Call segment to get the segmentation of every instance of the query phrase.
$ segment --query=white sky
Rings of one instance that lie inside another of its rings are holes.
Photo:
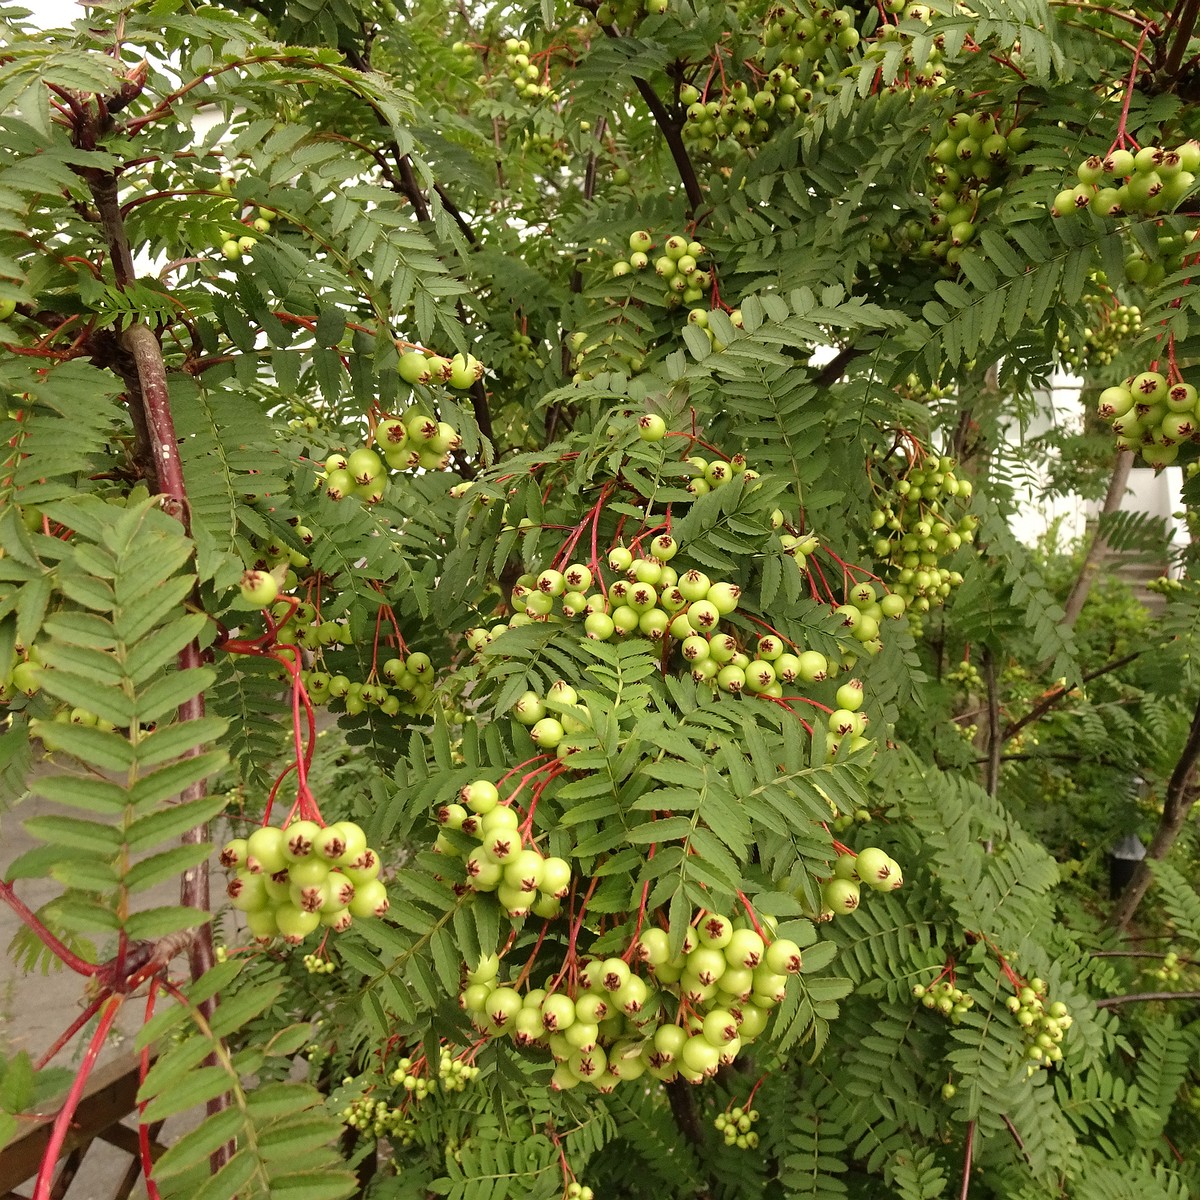
[[[28,8],[33,14],[33,21],[39,28],[67,27],[84,14],[84,7],[76,0],[23,0],[24,7]]]

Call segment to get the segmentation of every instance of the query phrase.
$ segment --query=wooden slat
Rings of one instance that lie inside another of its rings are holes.
[[[63,1148],[64,1156],[75,1149],[86,1145],[99,1135],[110,1129],[135,1109],[139,1080],[139,1063],[137,1057],[129,1056],[99,1068],[94,1072],[74,1117]],[[49,1141],[56,1113],[52,1112],[29,1122],[19,1136],[0,1150],[0,1192],[14,1188],[36,1174]]]

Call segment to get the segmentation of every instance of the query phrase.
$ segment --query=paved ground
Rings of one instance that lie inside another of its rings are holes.
[[[47,1049],[83,1008],[84,981],[67,970],[24,975],[5,953],[19,924],[10,907],[0,903],[0,1050],[9,1053],[26,1049],[35,1059]],[[109,1200],[130,1161],[124,1153],[97,1140],[87,1154],[83,1169],[66,1192],[66,1200]],[[0,813],[0,871],[36,843],[23,829],[22,822],[38,813],[64,811],[57,806],[36,799],[26,801],[11,812]],[[136,999],[124,1006],[100,1059],[103,1064],[133,1052],[133,1037],[141,1025],[144,1006]],[[21,898],[35,910],[60,892],[58,885],[52,881],[24,880],[15,885]],[[171,881],[139,897],[139,908],[178,903],[177,885]],[[72,1067],[79,1061],[91,1031],[90,1027],[65,1047],[54,1061],[54,1065]],[[32,1181],[17,1190],[18,1197],[31,1195]],[[144,1188],[140,1184],[133,1197],[145,1197]],[[171,1139],[172,1126],[168,1123],[164,1140]]]

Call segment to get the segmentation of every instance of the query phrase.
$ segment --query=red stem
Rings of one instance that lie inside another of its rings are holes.
[[[561,983],[569,970],[573,969],[576,958],[576,944],[586,911],[588,903],[598,883],[598,877],[593,877],[585,894],[579,905],[569,936],[568,946],[563,967],[547,989],[547,993],[553,993]]]
[[[962,1185],[959,1200],[967,1200],[969,1193],[969,1188],[973,1154],[973,1146],[976,1123],[972,1119],[967,1125]]]
[[[140,1118],[148,1102],[144,1101],[138,1104],[139,1119],[138,1130],[139,1152],[148,1200],[160,1200],[160,1194],[152,1177],[153,1161],[151,1152],[149,1127]],[[150,1065],[150,1048],[148,1044],[141,1050],[139,1058],[139,1085],[144,1084]],[[157,988],[157,981],[151,980],[147,995],[144,1022],[148,1024],[153,1014]]]
[[[107,1004],[89,1044],[67,1097],[55,1120],[37,1175],[33,1200],[51,1200],[54,1172],[69,1130],[72,1118],[82,1098],[88,1080],[123,1001],[123,996],[113,995],[108,997]]]
[[[99,968],[96,964],[89,963],[74,953],[59,940],[16,895],[10,884],[0,879],[0,895],[42,942],[49,949],[69,968],[84,976],[91,976],[96,974]]]
[[[748,899],[742,891],[737,890],[736,894],[744,909],[754,929],[764,941],[768,940],[757,920],[753,909]]]
[[[280,786],[289,773],[296,768],[295,762],[288,764],[279,775],[272,787],[268,797],[262,822],[263,826],[269,825],[273,806]]]
[[[92,1017],[104,1002],[110,993],[106,993],[93,1000],[56,1040],[53,1044],[37,1061],[34,1069],[40,1071]]]
[[[1150,29],[1146,27],[1142,31],[1134,56],[1128,82],[1126,86],[1126,93],[1118,126],[1116,137],[1110,149],[1124,145],[1125,140],[1129,140],[1136,146],[1132,138],[1128,138],[1126,126],[1139,63],[1142,56],[1142,50]]]
[[[497,783],[497,787],[525,767],[532,763],[546,760],[543,765],[548,765],[554,761],[553,756],[543,753],[532,757],[513,767],[500,778]],[[522,780],[522,787],[524,780]]]
[[[787,696],[782,698],[790,702],[797,701],[803,702],[830,715],[834,710],[821,703],[804,696]]]

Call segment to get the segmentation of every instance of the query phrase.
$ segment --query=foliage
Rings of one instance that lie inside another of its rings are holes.
[[[1154,363],[1175,382],[1194,372],[1196,340],[1194,0],[1151,17],[1074,3],[817,7],[698,0],[487,6],[264,3],[251,6],[127,4],[45,33],[8,8],[0,57],[0,383],[8,399],[0,424],[0,795],[40,845],[7,867],[0,895],[26,922],[12,952],[25,969],[63,964],[88,979],[97,1046],[119,1004],[145,985],[158,1009],[141,1034],[143,1123],[207,1104],[208,1115],[152,1168],[158,1195],[629,1197],[1182,1197],[1200,1192],[1195,946],[1200,937],[1193,834],[1155,866],[1137,951],[1106,923],[1107,848],[1135,830],[1149,841],[1189,774],[1200,591],[1185,576],[1152,608],[1115,578],[1098,582],[1073,629],[1063,611],[1081,556],[1022,545],[1009,524],[1022,492],[1102,494],[1114,447],[1094,422],[1035,434],[1056,369],[1076,369],[1086,398]],[[18,1056],[0,1063],[0,1137],[68,1079]],[[1161,463],[1178,455],[1194,502],[1196,446],[1150,405],[1119,436]],[[1163,523],[1118,512],[1099,526],[1113,553],[1164,565],[1171,550]],[[542,1020],[543,1000],[608,993],[622,1007],[573,1040]],[[1144,146],[1122,216],[1090,208],[1105,155]],[[724,937],[723,914],[752,954],[700,976],[692,940]],[[38,914],[18,899],[27,878],[60,885]],[[677,1063],[652,1040],[664,1029],[687,1035]],[[150,904],[149,889],[179,879],[180,905]],[[231,835],[214,866],[213,827]]]

